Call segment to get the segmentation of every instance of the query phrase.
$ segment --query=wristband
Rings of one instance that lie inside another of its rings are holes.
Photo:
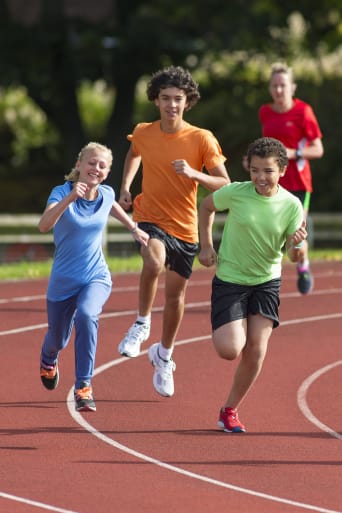
[[[301,160],[299,159],[303,158],[303,150],[299,148],[296,151],[296,160]]]
[[[138,226],[138,225],[136,222],[135,225],[133,229],[129,231],[133,234],[136,233]]]
[[[295,249],[301,249],[299,248],[303,247],[304,243],[304,240],[301,241],[301,242],[296,245],[291,244],[290,248]]]

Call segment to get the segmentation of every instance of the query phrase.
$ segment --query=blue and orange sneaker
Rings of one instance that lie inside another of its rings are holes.
[[[82,382],[79,388],[74,390],[74,395],[75,407],[76,411],[89,411],[96,412],[96,406],[91,385],[87,382]]]
[[[54,365],[48,365],[41,363],[40,370],[40,375],[41,381],[45,388],[49,390],[53,390],[57,387],[59,380],[59,372],[57,363]]]
[[[245,427],[239,420],[237,410],[229,407],[225,407],[220,410],[219,419],[217,425],[226,432],[233,433],[240,433],[246,431]]]

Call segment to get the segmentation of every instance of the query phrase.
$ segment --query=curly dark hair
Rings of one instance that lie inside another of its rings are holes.
[[[189,71],[179,66],[170,66],[159,71],[153,74],[151,79],[147,86],[147,96],[150,101],[154,101],[159,96],[160,90],[170,87],[175,87],[184,91],[186,95],[188,104],[186,110],[190,110],[198,101],[200,98],[199,87],[192,77]]]
[[[285,146],[278,140],[274,138],[267,137],[263,137],[256,140],[249,145],[247,152],[247,156],[248,166],[250,166],[251,160],[253,156],[257,156],[263,158],[271,157],[275,157],[281,170],[288,165],[288,159]]]

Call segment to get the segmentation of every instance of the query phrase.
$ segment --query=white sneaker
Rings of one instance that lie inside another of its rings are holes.
[[[150,334],[150,323],[141,323],[135,322],[129,329],[125,336],[118,346],[118,351],[121,355],[129,357],[137,357],[140,352],[140,347],[143,342],[147,340]]]
[[[176,368],[176,364],[172,359],[167,361],[162,359],[159,355],[158,347],[160,343],[155,343],[149,348],[148,352],[148,356],[151,363],[154,367],[153,385],[158,393],[163,396],[167,397],[171,397],[174,393],[174,389],[173,372]]]

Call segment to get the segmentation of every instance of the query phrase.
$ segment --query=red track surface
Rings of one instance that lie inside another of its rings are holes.
[[[166,399],[156,395],[152,385],[152,369],[145,353],[135,359],[123,359],[117,352],[117,344],[136,315],[138,275],[121,275],[114,278],[113,293],[105,308],[101,321],[96,374],[93,381],[98,413],[75,414],[71,398],[74,375],[73,342],[60,356],[61,379],[57,390],[50,392],[41,387],[39,376],[39,354],[46,327],[45,298],[46,280],[0,283],[0,372],[1,378],[0,513],[32,513],[42,511],[69,513],[172,513],[235,511],[246,513],[342,512],[341,432],[342,412],[342,369],[341,324],[342,263],[320,263],[314,265],[315,291],[305,298],[296,293],[294,266],[285,266],[281,300],[281,327],[274,331],[262,374],[240,409],[240,416],[249,431],[245,435],[224,434],[216,428],[218,410],[227,394],[236,363],[225,362],[216,356],[210,340],[209,307],[211,271],[196,271],[190,281],[187,294],[187,306],[174,355],[177,366],[175,374],[175,397]],[[161,284],[155,304],[150,342],[157,340],[160,332],[164,288]]]

